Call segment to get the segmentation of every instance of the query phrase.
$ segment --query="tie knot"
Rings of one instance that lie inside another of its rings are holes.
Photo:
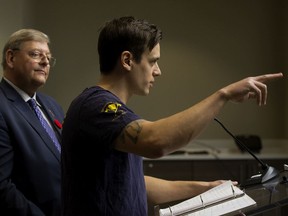
[[[29,98],[28,103],[32,109],[33,107],[34,111],[37,107],[37,104],[35,100],[34,99],[30,99]]]

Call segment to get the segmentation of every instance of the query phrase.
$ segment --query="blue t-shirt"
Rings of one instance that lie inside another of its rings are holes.
[[[62,190],[63,212],[65,216],[88,216],[92,215],[123,216],[147,216],[147,198],[142,163],[142,157],[136,155],[115,150],[113,146],[114,141],[125,127],[131,122],[141,118],[135,114],[112,93],[99,87],[92,87],[83,91],[71,104],[64,121],[62,135],[63,139],[62,148]]]

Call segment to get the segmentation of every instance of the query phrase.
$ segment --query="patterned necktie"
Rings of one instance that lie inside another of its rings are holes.
[[[42,115],[41,111],[40,111],[38,106],[37,105],[36,101],[34,99],[30,99],[28,102],[28,103],[32,109],[33,109],[39,120],[41,124],[52,140],[56,147],[59,152],[61,152],[61,148],[57,138],[54,131],[52,129]]]

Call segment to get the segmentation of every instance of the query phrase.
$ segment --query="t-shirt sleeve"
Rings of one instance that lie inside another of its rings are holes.
[[[96,140],[102,143],[105,142],[105,147],[111,148],[114,141],[120,134],[124,127],[133,121],[140,119],[141,118],[137,115],[124,104],[120,102],[118,98],[109,95],[105,95],[105,97],[97,95],[97,97],[91,97],[83,106],[81,110],[81,115],[82,121],[81,127],[89,137],[93,137],[93,140]]]

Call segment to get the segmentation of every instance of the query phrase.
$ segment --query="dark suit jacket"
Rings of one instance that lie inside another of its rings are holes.
[[[15,90],[2,78],[0,85],[0,215],[14,215],[21,216],[27,215],[31,216],[33,215],[42,216],[40,215],[54,216],[60,214],[61,169],[60,162],[60,154],[47,134],[41,125],[40,122],[29,106]],[[42,106],[58,137],[60,136],[61,130],[54,122],[55,119],[62,123],[64,116],[62,108],[57,104],[55,100],[38,92],[37,94],[37,100]]]

